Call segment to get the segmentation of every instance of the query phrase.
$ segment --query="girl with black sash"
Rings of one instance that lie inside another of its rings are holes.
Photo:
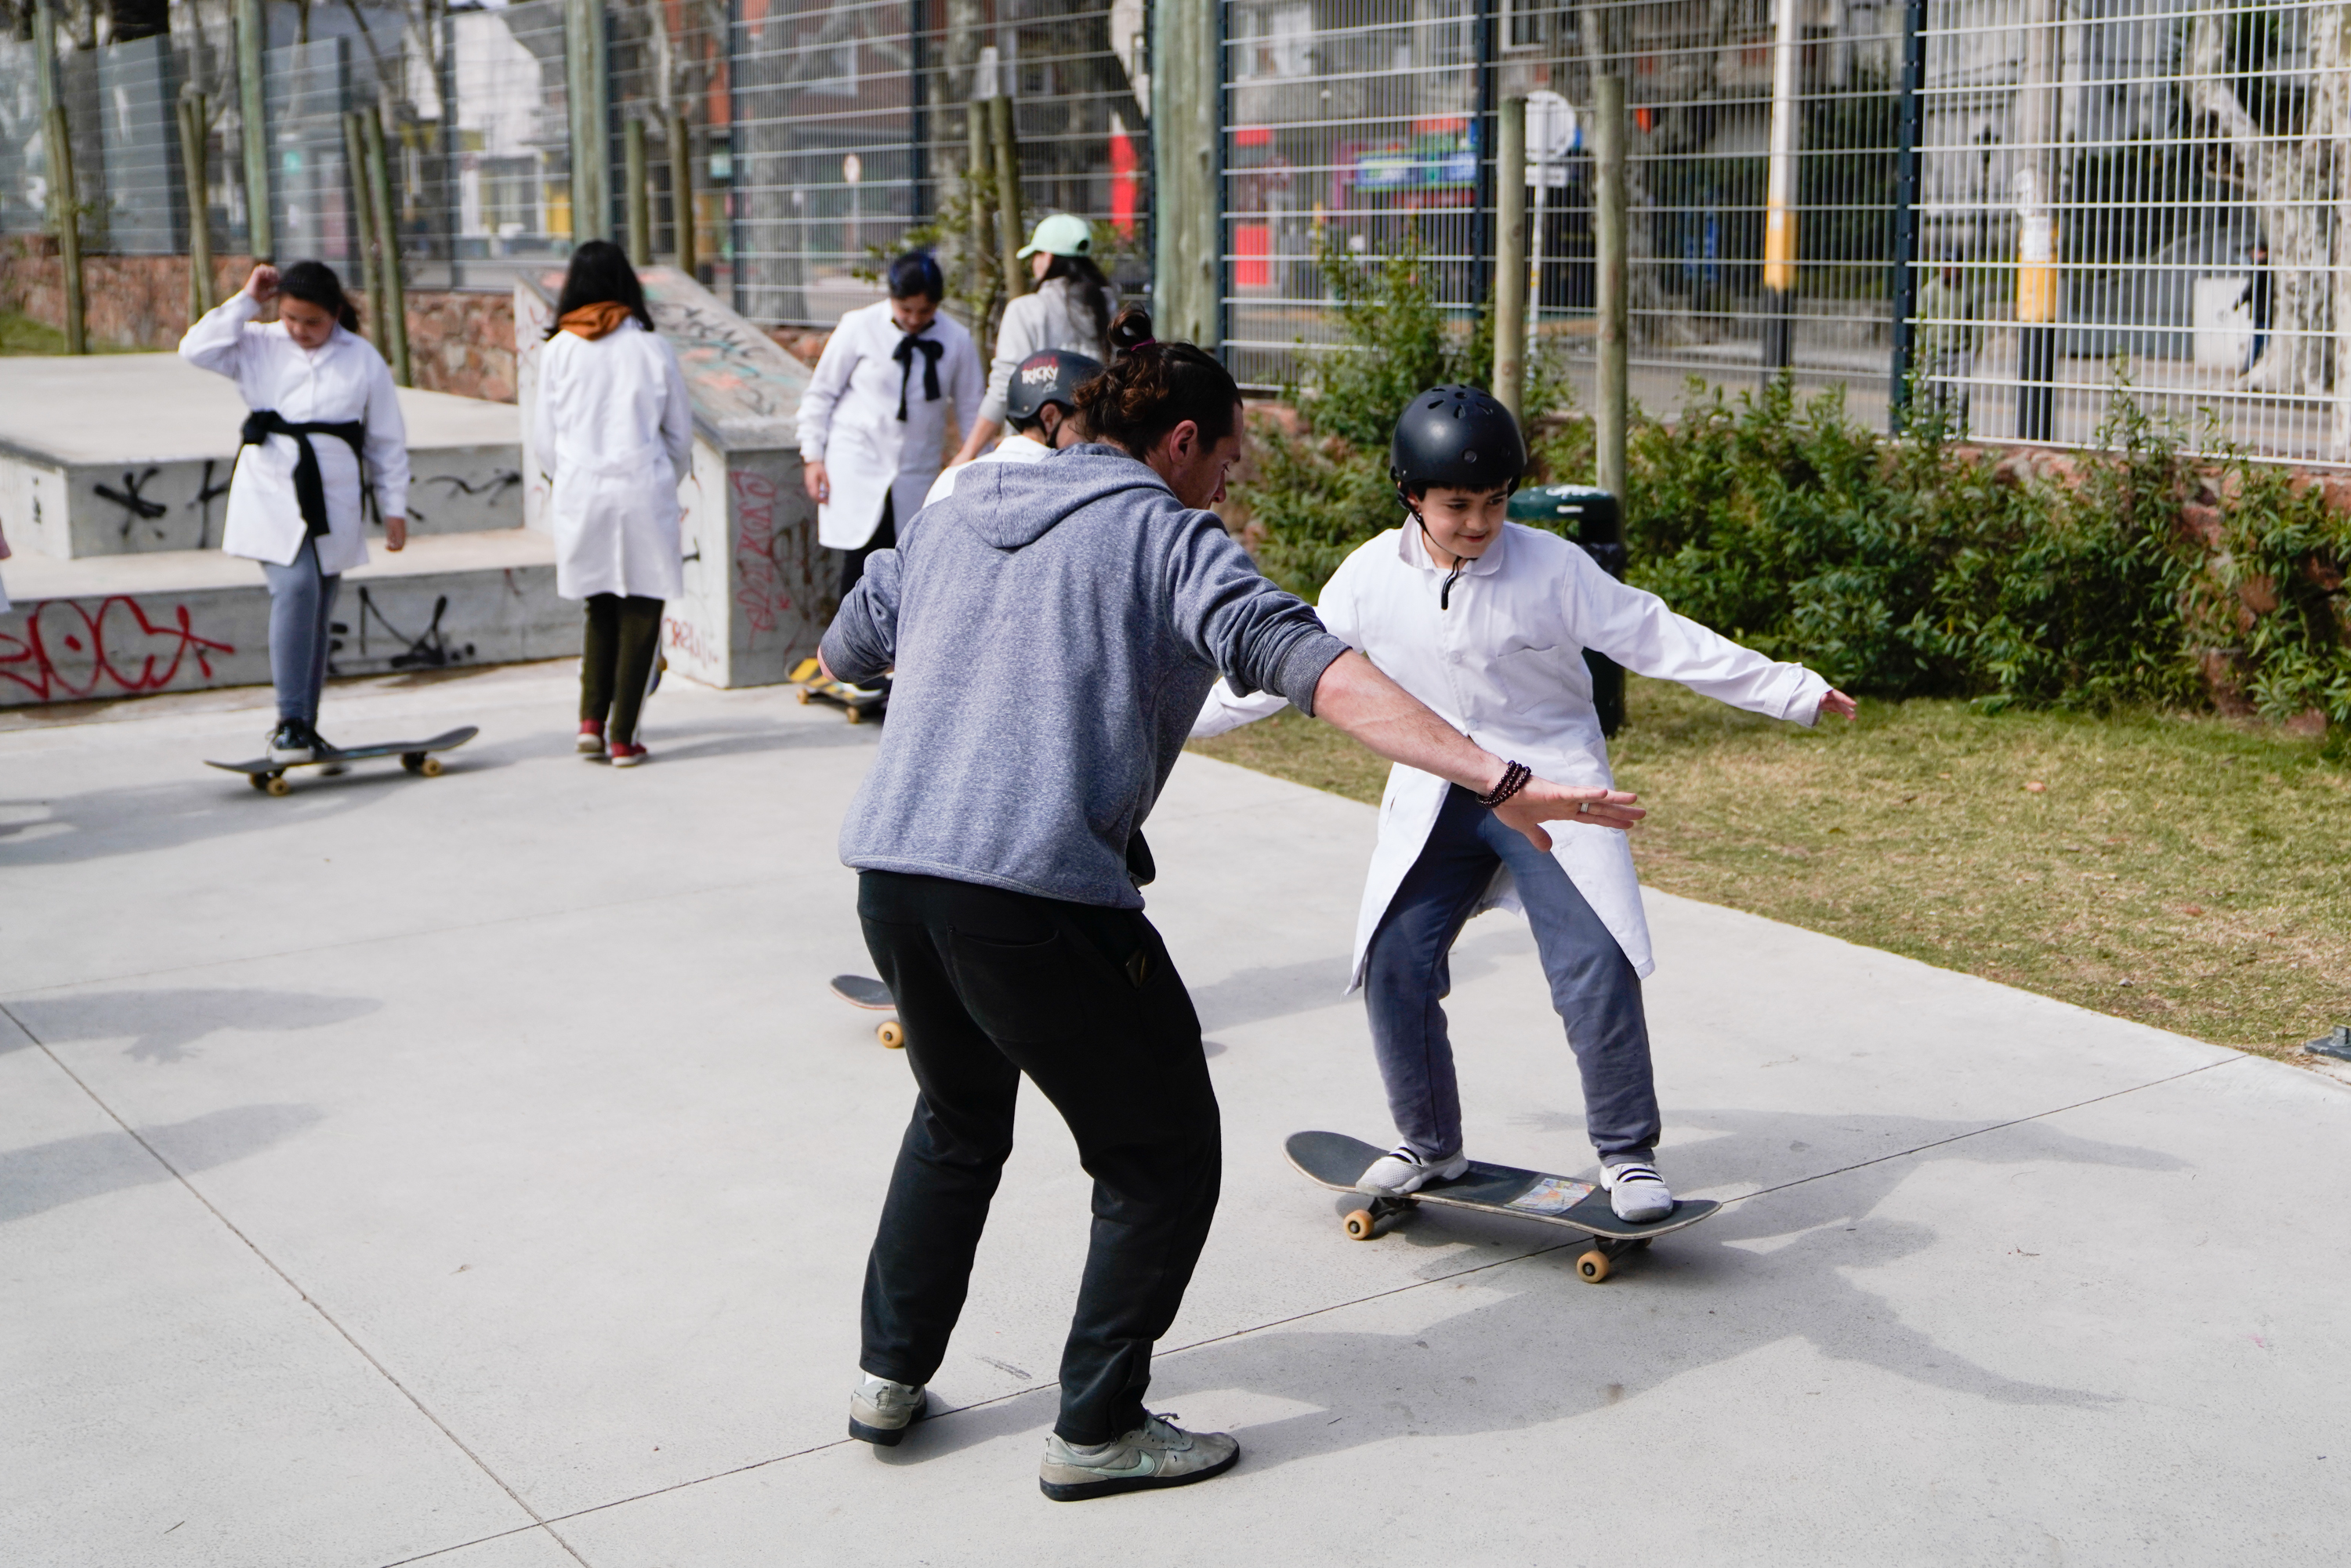
[[[233,378],[249,409],[227,506],[223,550],[261,562],[271,593],[270,654],[278,713],[266,754],[272,762],[308,762],[334,750],[317,734],[317,716],[330,650],[330,615],[342,572],[367,561],[364,507],[371,484],[389,550],[403,549],[409,472],[404,425],[389,369],[373,346],[359,334],[360,318],[332,269],[317,261],[301,261],[283,269],[258,264],[239,293],[194,323],[179,351],[191,364]],[[273,299],[278,319],[266,324],[256,319]]]

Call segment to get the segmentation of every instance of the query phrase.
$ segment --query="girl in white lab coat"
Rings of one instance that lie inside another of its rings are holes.
[[[683,593],[679,482],[689,468],[694,427],[688,394],[674,350],[654,330],[640,281],[620,247],[595,239],[575,250],[538,364],[532,435],[534,456],[550,480],[549,509],[557,549],[559,595],[586,601],[578,750],[590,759],[633,767],[648,756],[636,730],[657,652],[664,602]]]
[[[261,563],[271,592],[270,651],[278,716],[266,752],[272,762],[307,762],[334,749],[318,735],[316,723],[330,649],[331,612],[342,572],[367,561],[362,500],[371,482],[388,550],[403,549],[409,472],[404,424],[388,366],[359,331],[360,319],[330,267],[304,260],[283,270],[265,263],[255,267],[242,291],[198,320],[183,338],[179,353],[192,364],[233,378],[250,411],[230,490],[222,549]],[[274,298],[279,319],[265,325],[256,319]]]
[[[1441,386],[1413,399],[1395,432],[1390,470],[1410,521],[1358,547],[1326,584],[1317,607],[1328,629],[1480,746],[1555,782],[1613,788],[1583,651],[1592,648],[1638,674],[1677,681],[1731,705],[1810,726],[1824,712],[1852,717],[1855,705],[1809,669],[1771,661],[1674,613],[1657,597],[1614,581],[1580,548],[1556,535],[1504,521],[1526,455],[1515,420],[1483,392]],[[1364,1172],[1360,1189],[1392,1197],[1460,1176],[1468,1165],[1443,999],[1449,989],[1448,953],[1462,926],[1479,910],[1508,903],[1525,910],[1582,1078],[1588,1129],[1615,1213],[1632,1223],[1666,1218],[1675,1203],[1653,1160],[1660,1126],[1639,985],[1653,965],[1626,835],[1599,824],[1559,823],[1546,852],[1445,779],[1399,765],[1391,771],[1359,920],[1353,984],[1364,989],[1374,1045],[1402,1143]],[[1193,733],[1209,736],[1278,710],[1279,697],[1235,698],[1220,682]]]
[[[946,413],[952,405],[960,431],[972,429],[985,389],[985,376],[969,331],[939,312],[945,280],[929,253],[914,252],[896,257],[888,269],[888,299],[845,313],[827,343],[798,413],[806,490],[818,506],[820,543],[845,554],[839,592],[845,601],[871,553],[893,547],[897,525],[916,514],[943,464]]]
[[[1050,350],[1066,350],[1106,364],[1112,357],[1111,325],[1116,308],[1115,292],[1092,257],[1092,229],[1083,218],[1059,213],[1040,220],[1019,256],[1029,261],[1037,289],[1009,301],[1005,309],[977,424],[968,429],[956,464],[973,462],[997,441],[1007,421],[1015,371],[1033,355]]]

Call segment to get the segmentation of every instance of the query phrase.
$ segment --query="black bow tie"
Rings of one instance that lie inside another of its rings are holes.
[[[891,357],[902,366],[901,395],[895,419],[903,423],[907,419],[907,391],[912,373],[914,356],[918,350],[924,358],[925,401],[935,402],[941,395],[937,374],[937,363],[944,351],[944,343],[913,335],[903,335]]]

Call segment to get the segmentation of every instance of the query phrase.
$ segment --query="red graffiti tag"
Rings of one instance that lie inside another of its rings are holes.
[[[94,612],[71,600],[48,600],[27,609],[23,637],[0,632],[0,675],[41,702],[100,695],[153,693],[170,685],[191,657],[205,680],[213,675],[211,654],[235,654],[235,646],[195,634],[187,605],[173,605],[162,624],[156,623],[136,600],[120,595],[100,601]]]
[[[776,486],[768,478],[748,470],[735,470],[728,475],[739,523],[736,551],[737,586],[734,599],[744,610],[754,632],[774,631],[779,613],[791,608],[792,601],[784,590],[782,577],[774,561]]]
[[[705,670],[714,668],[716,662],[710,634],[699,625],[671,616],[664,618],[663,624],[664,642],[666,649],[680,655],[682,659]]]

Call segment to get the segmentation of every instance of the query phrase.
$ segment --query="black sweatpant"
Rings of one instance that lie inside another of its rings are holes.
[[[664,601],[657,598],[608,594],[590,595],[586,601],[586,631],[583,646],[580,716],[583,720],[606,721],[609,741],[634,743],[640,709],[647,689],[658,648]]]
[[[839,597],[844,601],[861,579],[867,559],[876,551],[895,549],[894,496],[885,493],[884,506],[874,532],[864,545],[844,552],[844,560]]]
[[[1092,1245],[1061,1367],[1060,1436],[1081,1445],[1108,1441],[1142,1424],[1152,1346],[1172,1323],[1209,1228],[1221,1181],[1220,1124],[1196,1012],[1156,932],[1140,913],[1072,904],[944,879],[872,871],[861,873],[859,912],[869,948],[898,1009],[919,1093],[886,1197],[863,1290],[862,1368],[869,1375],[922,1385],[937,1371],[967,1295],[969,1270],[1012,1138],[1019,1079],[1026,1072],[1064,1117],[1093,1183]]]

